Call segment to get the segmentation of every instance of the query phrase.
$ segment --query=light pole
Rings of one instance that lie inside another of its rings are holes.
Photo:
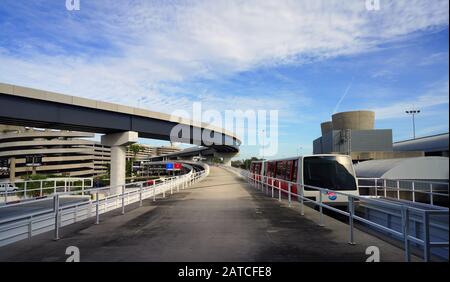
[[[264,160],[264,150],[265,142],[264,144],[265,131],[266,130],[262,129],[262,160]]]
[[[414,110],[406,110],[405,113],[411,115],[412,115],[413,129],[413,139],[417,138],[416,137],[415,130],[415,115],[420,113],[420,110],[412,109]]]
[[[300,156],[300,151],[303,149],[302,146],[298,146],[297,149],[297,155]]]

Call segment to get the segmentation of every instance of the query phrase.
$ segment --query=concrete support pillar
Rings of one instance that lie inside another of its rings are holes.
[[[206,158],[206,162],[209,163],[213,163],[214,157],[215,156],[205,156],[207,157],[203,156],[203,158]]]
[[[125,184],[126,172],[126,153],[127,149],[126,146],[111,146],[111,153],[110,176],[110,185],[112,186]],[[122,192],[120,187],[114,187],[111,192],[116,193]]]
[[[229,157],[223,157],[223,164],[224,166],[228,166],[231,167],[231,159],[233,158]]]
[[[114,194],[121,193],[122,189],[119,185],[124,185],[126,176],[126,154],[127,146],[134,143],[138,142],[138,133],[130,131],[128,132],[116,133],[103,135],[101,138],[101,143],[106,146],[111,146],[111,154],[110,177],[110,186],[116,186],[112,188],[111,193]]]
[[[14,183],[15,182],[16,166],[16,159],[15,157],[11,157],[9,161],[10,161],[9,176],[10,183]]]
[[[232,158],[236,156],[238,154],[236,153],[216,153],[215,156],[218,157],[222,158],[224,167],[225,166],[230,166],[231,168],[231,162]]]

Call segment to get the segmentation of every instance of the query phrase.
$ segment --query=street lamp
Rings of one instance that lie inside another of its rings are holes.
[[[413,139],[417,138],[416,137],[415,130],[415,115],[420,113],[420,110],[416,110],[415,109],[411,110],[406,110],[405,113],[411,115],[412,115],[413,129]]]
[[[266,130],[262,129],[262,160],[264,160],[264,151],[265,141],[264,139],[265,135],[265,131]]]
[[[302,146],[298,146],[297,149],[297,155],[300,156],[300,151],[304,148]]]

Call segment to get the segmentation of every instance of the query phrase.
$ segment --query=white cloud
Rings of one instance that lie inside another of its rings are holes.
[[[78,18],[70,15],[61,19],[61,25],[42,24],[47,15],[45,10],[23,12],[33,24],[53,36],[49,39],[24,39],[20,56],[13,54],[5,48],[0,49],[0,81],[7,82],[131,105],[145,107],[158,111],[166,112],[191,106],[192,98],[181,94],[171,94],[158,91],[158,85],[184,81],[199,77],[214,79],[263,66],[272,66],[282,64],[295,64],[369,51],[382,44],[419,32],[448,26],[448,1],[434,1],[432,6],[427,0],[382,1],[381,11],[367,11],[363,0],[345,1],[294,1],[232,1],[193,1],[161,5],[148,1],[96,1],[82,6],[83,17]],[[219,98],[203,95],[202,98],[227,108],[239,105],[246,107],[268,106],[289,108],[290,101],[275,97],[262,102],[252,98],[232,97],[230,92],[231,97]],[[114,49],[103,54],[94,52],[86,46],[100,38],[108,43]],[[61,55],[49,55],[39,48]],[[63,46],[70,46],[75,51],[66,50]]]
[[[447,52],[437,52],[439,53],[434,53],[420,60],[418,64],[420,66],[428,66],[443,63],[448,63],[449,59],[449,53]]]

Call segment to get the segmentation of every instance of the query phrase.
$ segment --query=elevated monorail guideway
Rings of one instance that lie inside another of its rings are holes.
[[[193,144],[212,148],[218,153],[228,154],[238,153],[241,142],[237,136],[221,128],[165,114],[127,106],[99,101],[13,85],[0,83],[0,123],[5,124],[44,128],[90,132],[107,134],[102,137],[102,143],[111,147],[111,182],[112,186],[125,184],[125,172],[122,173],[122,169],[125,165],[125,146],[137,142],[138,137],[174,141]]]

